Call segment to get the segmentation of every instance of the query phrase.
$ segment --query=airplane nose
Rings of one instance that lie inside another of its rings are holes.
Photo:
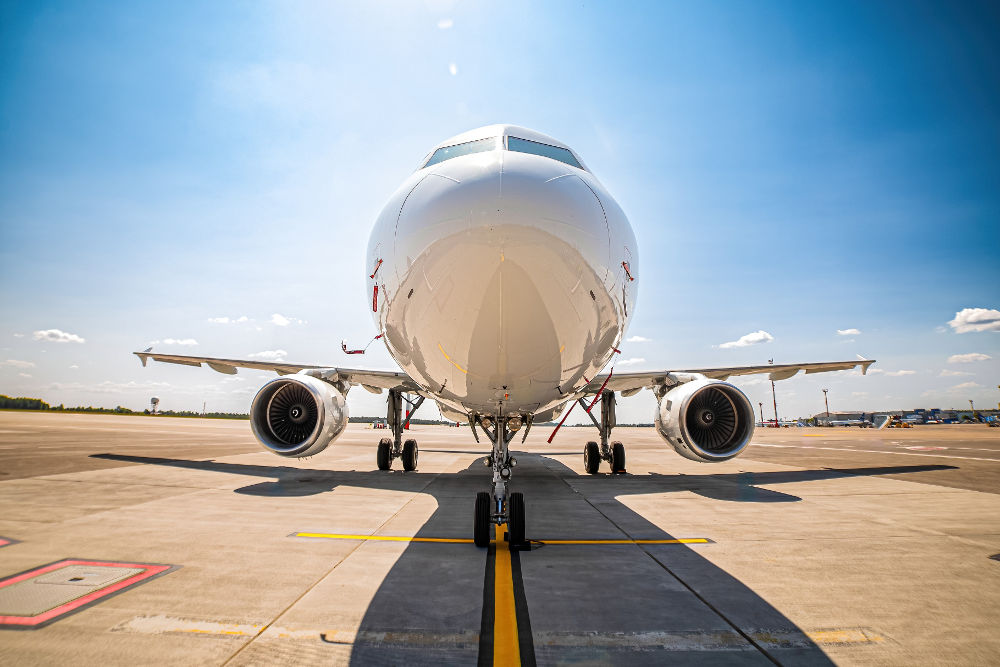
[[[405,369],[427,385],[446,387],[441,393],[486,410],[498,400],[518,401],[523,406],[540,405],[556,386],[576,386],[584,375],[592,376],[608,361],[618,329],[616,309],[605,283],[609,264],[609,231],[600,199],[576,170],[544,157],[502,150],[441,162],[407,194],[398,219],[395,240],[395,265],[400,279],[394,302],[401,315],[386,324],[386,340]],[[590,364],[568,363],[569,359],[594,360]],[[433,345],[416,345],[414,341],[434,341]]]
[[[564,258],[574,271],[582,262],[603,281],[607,278],[611,264],[608,222],[601,199],[576,170],[549,158],[511,151],[493,151],[466,156],[439,163],[416,185],[403,202],[396,225],[395,250],[400,269],[405,270],[433,246],[439,250],[446,247],[461,253],[463,245],[489,246],[500,249],[557,243],[574,251]],[[462,243],[454,244],[460,236]]]
[[[562,163],[545,157],[511,151],[505,154],[502,175],[500,217],[502,224],[521,230],[528,236],[537,236],[541,243],[547,238],[555,239],[573,248],[578,255],[573,261],[586,263],[603,281],[607,278],[610,264],[610,234],[602,202],[595,192],[575,170]]]

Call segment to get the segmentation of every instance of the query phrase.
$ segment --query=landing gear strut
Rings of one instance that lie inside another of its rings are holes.
[[[403,431],[413,413],[418,409],[425,399],[420,395],[414,403],[403,397],[402,392],[390,389],[387,404],[387,424],[392,433],[392,438],[385,437],[380,440],[377,451],[377,465],[380,470],[387,470],[391,468],[393,459],[401,457],[404,470],[411,471],[416,469],[418,458],[418,446],[416,440],[412,439],[402,440]],[[410,408],[403,417],[402,404],[405,399]]]
[[[618,441],[609,443],[611,433],[616,424],[616,400],[615,393],[611,391],[603,391],[600,396],[601,404],[601,419],[599,423],[591,412],[586,412],[600,433],[600,444],[593,441],[587,443],[584,450],[584,464],[586,472],[591,475],[598,473],[601,459],[609,462],[612,473],[626,473],[624,444]],[[579,402],[586,410],[588,406],[582,397]]]
[[[520,417],[509,418],[500,416],[495,421],[490,417],[478,417],[478,421],[490,439],[493,445],[491,455],[484,460],[485,464],[493,469],[492,492],[478,492],[475,506],[474,543],[479,547],[485,547],[490,544],[490,524],[507,524],[507,541],[512,545],[522,544],[525,539],[525,507],[523,494],[519,492],[509,493],[508,486],[516,460],[510,456],[508,446],[521,424]],[[503,538],[497,534],[497,539]]]

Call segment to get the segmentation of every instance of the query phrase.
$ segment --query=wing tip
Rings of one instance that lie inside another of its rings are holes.
[[[151,355],[152,345],[141,352],[132,352],[137,356],[138,356],[143,367],[146,367],[149,358]]]

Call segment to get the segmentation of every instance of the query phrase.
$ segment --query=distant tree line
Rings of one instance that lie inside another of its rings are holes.
[[[134,411],[123,406],[117,406],[113,408],[86,406],[67,407],[62,404],[53,407],[39,398],[17,397],[11,397],[0,394],[0,409],[13,410],[29,410],[53,412],[86,413],[130,415],[149,415],[153,414],[147,409],[142,411]],[[198,417],[224,419],[249,419],[249,414],[220,412],[201,413],[192,411],[167,411],[157,411],[156,416],[183,417]]]

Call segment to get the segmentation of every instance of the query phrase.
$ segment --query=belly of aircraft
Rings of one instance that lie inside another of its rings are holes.
[[[410,262],[389,305],[385,341],[404,370],[444,402],[464,412],[497,413],[532,413],[565,402],[564,394],[589,381],[608,361],[621,330],[617,305],[608,292],[603,279],[582,259],[577,249],[544,230],[528,225],[496,225],[485,228],[463,230],[442,239]]]

